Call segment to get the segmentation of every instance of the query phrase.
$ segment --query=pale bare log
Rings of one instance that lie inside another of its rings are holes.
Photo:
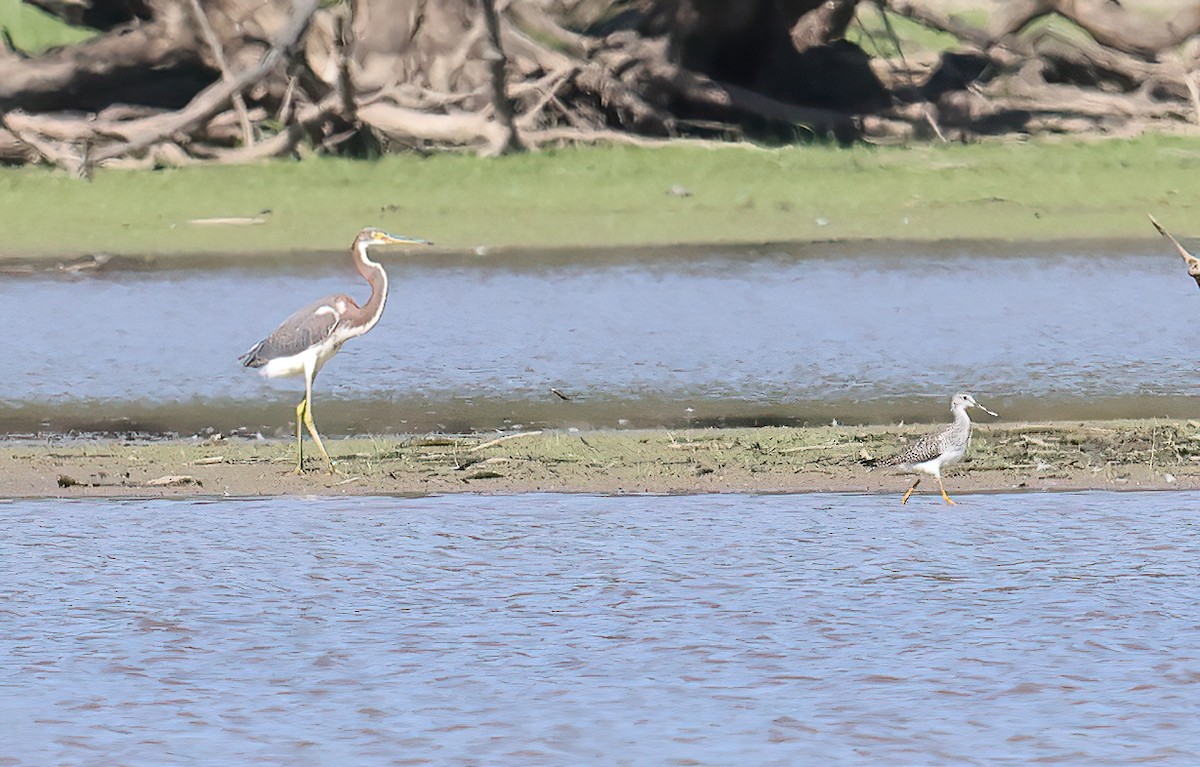
[[[60,105],[67,94],[78,92],[123,70],[160,70],[198,61],[190,41],[190,31],[181,8],[170,8],[154,23],[133,28],[121,33],[113,33],[49,52],[33,58],[6,58],[0,61],[0,110],[15,108],[38,109]]]
[[[1031,53],[1042,58],[1052,65],[1062,70],[1071,70],[1096,81],[1106,80],[1123,85],[1126,90],[1132,90],[1150,78],[1160,76],[1163,72],[1161,65],[1151,63],[1139,58],[1102,45],[1091,39],[1078,40],[1074,39],[1068,40],[1051,31],[1034,37],[1031,41]],[[1063,76],[1071,75],[1071,71],[1063,71]]]
[[[1180,121],[1189,120],[1190,110],[1186,104],[1181,102],[1153,102],[1138,94],[1130,95],[1104,92],[1068,85],[1049,84],[1037,89],[1022,93],[1010,91],[1002,97],[995,100],[998,106],[1011,110],[1023,110],[1039,113],[1066,115],[1076,115],[1089,118],[1118,120],[1125,119],[1168,119]]]
[[[962,21],[953,15],[946,15],[926,5],[918,0],[887,0],[887,7],[899,15],[913,20],[929,28],[947,32],[960,40],[981,48],[986,48],[994,43],[995,39],[989,32]]]
[[[490,148],[502,145],[504,140],[503,131],[495,122],[478,113],[433,114],[405,108],[391,103],[378,101],[361,106],[358,111],[359,119],[393,139],[408,144],[419,145],[428,142],[460,146],[483,146]]]
[[[643,136],[609,129],[582,129],[558,127],[527,131],[522,135],[531,146],[605,143],[634,146],[646,148],[657,148],[671,146],[694,146],[706,148],[730,147],[729,142],[689,138],[660,138]]]
[[[1120,3],[1109,0],[1013,0],[1006,4],[1004,11],[993,18],[988,31],[993,40],[1015,33],[1037,18],[1052,13],[1058,13],[1081,27],[1102,45],[1147,59],[1153,59],[1161,52],[1179,45],[1190,36],[1200,33],[1200,3],[1184,3],[1167,24],[1130,12]]]
[[[14,110],[0,116],[0,121],[11,131],[16,134],[36,134],[54,141],[81,141],[94,138],[96,133],[96,121],[80,115],[44,114],[30,114],[20,110]]]

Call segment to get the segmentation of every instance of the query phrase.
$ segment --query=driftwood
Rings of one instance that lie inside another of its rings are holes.
[[[553,144],[600,141],[655,145],[664,140],[833,138],[839,141],[961,140],[984,134],[1083,131],[1128,135],[1152,123],[1184,126],[1200,123],[1200,3],[1187,4],[1163,23],[1140,18],[1112,0],[1015,0],[999,5],[984,27],[968,25],[919,0],[639,0],[356,0],[319,7],[316,0],[26,0],[71,23],[102,30],[88,41],[33,56],[0,48],[0,163],[45,162],[88,176],[94,166],[247,162],[305,151],[364,155],[407,149],[466,148],[491,154]],[[958,37],[962,48],[939,57],[901,50],[889,22],[900,15]],[[844,38],[881,14],[888,23],[870,36],[894,49],[887,59],[873,59]],[[1031,23],[1050,14],[1075,24],[1067,33]]]
[[[964,42],[964,56],[943,58],[940,69],[928,77],[915,96],[930,101],[939,124],[956,136],[966,137],[981,133],[1094,132],[1122,135],[1136,134],[1150,124],[1173,125],[1200,122],[1200,97],[1191,95],[1197,91],[1196,39],[1200,31],[1200,3],[1181,8],[1166,24],[1140,17],[1111,0],[1016,0],[1003,4],[985,28],[973,27],[915,0],[888,0],[889,10],[931,28],[953,34]],[[1074,27],[1065,33],[1056,27],[1030,28],[1033,21],[1053,14]],[[963,60],[971,61],[965,72],[959,66]]]
[[[209,22],[206,14],[200,4],[199,0],[190,0],[190,6],[193,16],[214,59],[221,73],[222,79],[228,83],[234,82],[236,78],[230,70],[225,56],[222,43]],[[245,102],[240,90],[235,90],[230,97],[238,115],[242,131],[242,140],[247,146],[254,143],[254,131]]]

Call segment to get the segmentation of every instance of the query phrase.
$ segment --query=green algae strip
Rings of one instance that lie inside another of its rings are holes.
[[[4,201],[1,259],[55,258],[94,253],[172,257],[203,253],[273,253],[344,248],[358,229],[368,224],[429,239],[446,248],[648,246],[671,244],[880,239],[925,241],[955,238],[1038,240],[1156,236],[1144,217],[1149,212],[1186,236],[1200,203],[1200,141],[1158,134],[1131,140],[1006,142],[909,148],[811,145],[771,149],[749,146],[581,147],[499,158],[480,158],[463,154],[395,155],[372,161],[321,158],[234,167],[207,166],[149,171],[99,170],[90,182],[47,168],[0,168],[0,191]]]
[[[272,440],[176,440],[144,443],[70,440],[53,443],[0,442],[0,497],[77,497],[100,496],[386,494],[557,492],[620,493],[772,492],[846,492],[901,493],[913,479],[888,470],[863,466],[863,459],[883,457],[930,426],[900,426],[601,431],[564,431],[469,435],[384,436],[327,441],[339,471],[330,475],[318,460],[309,460],[307,474],[294,475],[294,442]],[[945,471],[950,494],[986,491],[1108,489],[1200,489],[1200,423],[1189,420],[1150,420],[996,424],[977,426],[967,460]]]

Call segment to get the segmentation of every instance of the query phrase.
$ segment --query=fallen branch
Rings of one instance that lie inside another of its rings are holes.
[[[283,130],[273,136],[261,140],[251,147],[241,147],[216,153],[214,160],[220,164],[242,164],[292,154],[307,135],[313,130],[315,126],[336,116],[340,97],[334,92],[317,104],[310,104],[298,111],[294,120],[286,125]]]
[[[211,26],[205,13],[198,0],[190,0],[190,6],[194,17],[221,73],[224,81],[231,82],[235,79],[228,66],[220,40]],[[240,91],[235,91],[231,96],[231,100],[241,122],[243,138],[243,143],[247,146],[254,144],[254,136],[253,127],[249,117],[246,104]]]
[[[395,140],[417,145],[430,141],[450,145],[476,145],[482,143],[489,147],[502,145],[504,138],[502,130],[497,124],[478,113],[431,114],[380,101],[358,107],[358,115],[361,121],[373,127]]]
[[[87,90],[88,84],[101,80],[111,72],[115,62],[128,69],[165,70],[191,60],[195,54],[179,42],[189,34],[182,9],[170,4],[162,4],[163,14],[156,22],[105,35],[71,46],[66,46],[32,58],[7,58],[0,62],[0,111],[17,107],[43,109],[57,108],[69,100],[68,96]]]
[[[202,91],[183,110],[158,117],[132,121],[114,127],[125,139],[125,143],[109,145],[96,151],[93,161],[97,162],[140,151],[172,134],[189,132],[221,111],[234,94],[259,81],[274,69],[288,50],[294,46],[307,28],[319,4],[319,0],[296,0],[289,21],[281,30],[275,42],[257,66],[243,72],[230,81],[223,80]]]

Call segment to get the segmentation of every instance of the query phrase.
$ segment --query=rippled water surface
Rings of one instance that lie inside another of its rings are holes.
[[[858,496],[502,497],[287,499],[232,501],[23,501],[0,505],[0,765],[769,764],[1200,764],[1200,636],[1195,612],[1200,553],[1196,494],[965,495],[957,508]]]
[[[515,259],[390,260],[392,297],[382,322],[367,336],[350,343],[321,375],[316,409],[328,431],[491,428],[513,418],[553,425],[675,424],[689,411],[704,417],[870,420],[942,418],[950,393],[965,388],[1013,418],[1191,415],[1196,388],[1193,325],[1200,297],[1179,263],[1154,240],[1154,248],[1137,253],[1074,251],[1042,245],[1036,253],[981,242],[896,253],[874,242],[830,256],[812,255],[798,246],[744,250],[699,249],[686,257]],[[85,428],[88,414],[132,417],[179,427],[264,425],[303,391],[299,381],[269,382],[240,367],[235,358],[296,308],[323,294],[346,291],[365,299],[366,288],[341,256],[330,255],[328,268],[136,272],[77,277],[0,277],[7,333],[23,340],[0,368],[0,394],[12,408],[32,408],[26,421],[77,414],[67,428]],[[550,391],[553,387],[574,398],[566,407]]]

